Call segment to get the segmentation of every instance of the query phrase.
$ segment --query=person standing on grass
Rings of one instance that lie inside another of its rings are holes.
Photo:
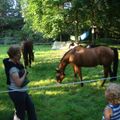
[[[115,83],[111,83],[107,88],[105,92],[105,96],[107,101],[108,101],[108,105],[106,106],[104,110],[104,114],[102,120],[120,120],[120,84]]]
[[[27,111],[28,120],[37,120],[36,114],[35,111],[34,105],[31,99],[26,90],[27,90],[27,86],[28,82],[26,75],[27,77],[27,72],[25,68],[24,70],[24,66],[20,63],[21,55],[20,47],[14,45],[10,47],[7,52],[9,57],[10,58],[6,58],[3,60],[4,68],[5,66],[5,71],[7,79],[8,88],[9,92],[9,95],[11,99],[14,104],[16,112],[16,117],[17,115],[18,120],[25,120],[25,112]]]

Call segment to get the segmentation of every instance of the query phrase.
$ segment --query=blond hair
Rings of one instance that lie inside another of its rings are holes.
[[[115,83],[111,83],[107,88],[105,92],[105,96],[108,101],[109,102],[113,104],[120,104],[120,84]]]

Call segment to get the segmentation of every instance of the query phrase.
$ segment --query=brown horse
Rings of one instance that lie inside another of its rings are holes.
[[[25,67],[29,66],[30,68],[31,66],[32,61],[34,61],[34,57],[33,46],[33,42],[30,40],[25,40],[27,41],[23,41],[21,48],[21,50],[23,55],[24,63]]]
[[[57,69],[55,70],[57,71],[56,76],[57,82],[61,83],[65,76],[65,74],[64,72],[67,65],[70,64],[73,66],[74,72],[74,77],[76,78],[78,73],[78,75],[79,77],[82,82],[82,78],[81,67],[94,67],[98,65],[103,65],[104,71],[104,77],[107,78],[109,74],[111,78],[112,77],[116,77],[117,76],[118,60],[118,53],[117,49],[112,49],[108,47],[103,46],[99,46],[94,48],[85,48],[82,46],[76,46],[76,47],[70,50],[64,54],[64,55],[60,61],[60,63]],[[104,80],[101,85],[102,86],[104,85],[105,81],[106,80]],[[113,64],[113,71],[111,68],[112,62]],[[81,83],[81,86],[83,86],[83,83]],[[113,80],[114,80],[114,78],[110,79]]]

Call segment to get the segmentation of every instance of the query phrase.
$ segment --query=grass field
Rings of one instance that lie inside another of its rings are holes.
[[[101,120],[103,111],[104,108],[107,103],[104,97],[104,91],[109,82],[110,81],[107,81],[104,87],[100,87],[101,82],[99,79],[103,76],[102,72],[102,68],[103,67],[99,66],[92,68],[84,68],[82,69],[83,77],[84,80],[92,80],[97,79],[99,80],[97,82],[87,83],[82,88],[78,83],[77,85],[71,84],[67,84],[63,86],[57,86],[56,83],[55,76],[56,72],[55,70],[57,66],[59,63],[60,58],[62,57],[65,52],[65,50],[51,50],[51,46],[47,45],[48,46],[42,45],[37,45],[34,47],[35,55],[35,61],[32,65],[32,68],[28,68],[28,73],[29,71],[28,77],[30,81],[29,86],[30,90],[28,91],[32,98],[35,105],[36,110],[38,118],[38,120]],[[7,93],[0,93],[0,120],[10,120],[12,117],[14,109],[14,107]],[[7,51],[8,46],[0,46],[0,92],[7,90],[6,80],[3,66],[2,62],[3,58],[7,57],[6,51]],[[65,69],[66,76],[64,80],[63,79],[63,84],[73,82],[73,71],[71,67],[72,66],[67,66],[66,71]],[[119,64],[118,71],[118,75],[119,77],[120,70],[120,66]],[[120,83],[120,77],[116,82]]]

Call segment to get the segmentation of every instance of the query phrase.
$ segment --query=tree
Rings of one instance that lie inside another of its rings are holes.
[[[20,12],[20,7],[18,2],[16,1],[16,4],[14,3],[15,1],[13,0],[0,0],[0,4],[1,2],[0,7],[0,27],[3,28],[8,28],[14,25],[19,23],[20,22],[21,24],[22,18]]]
[[[119,33],[119,29],[118,25],[120,16],[118,15],[119,13],[119,7],[120,3],[119,0],[115,0],[115,2],[112,0],[21,0],[22,10],[22,11],[24,18],[26,24],[25,24],[24,28],[26,27],[36,32],[40,32],[44,33],[44,36],[49,38],[54,37],[59,34],[64,32],[69,33],[75,35],[76,41],[80,41],[78,40],[78,36],[85,30],[89,30],[92,26],[96,26],[98,28],[103,28],[104,30],[109,32],[114,31],[115,33]],[[73,4],[72,5],[71,9],[64,9],[64,3],[66,2],[70,2]],[[113,11],[115,11],[114,15],[113,12]]]
[[[22,3],[22,6],[24,6],[22,10],[23,12],[24,18],[27,25],[25,26],[28,27],[34,31],[40,32],[44,33],[44,36],[47,37],[52,38],[50,37],[55,37],[57,33],[60,33],[61,32],[63,27],[64,27],[64,22],[63,18],[64,19],[62,14],[62,10],[59,9],[59,2],[47,0],[34,0],[34,3],[33,0],[31,0],[27,1],[29,0],[24,1],[24,0],[20,3]]]

